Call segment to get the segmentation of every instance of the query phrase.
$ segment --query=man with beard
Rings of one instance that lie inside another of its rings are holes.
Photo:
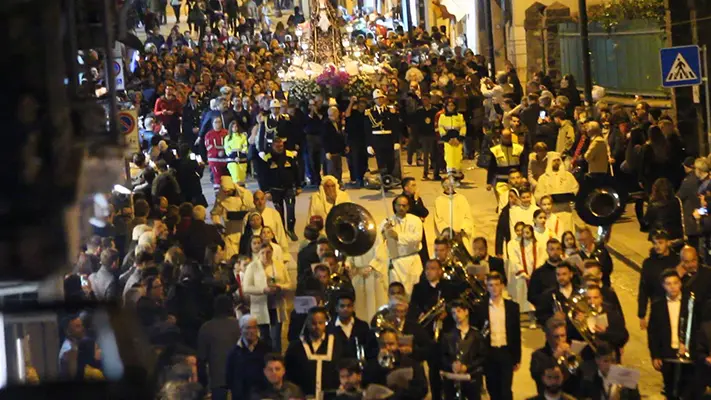
[[[493,156],[489,165],[487,173],[487,191],[495,190],[497,200],[500,204],[502,198],[507,199],[508,197],[509,186],[507,182],[509,177],[509,173],[514,169],[521,170],[521,160],[524,149],[522,145],[513,143],[510,129],[503,129],[501,137],[501,144],[494,146],[490,149]]]
[[[574,274],[574,267],[566,262],[562,262],[555,268],[556,278],[556,286],[547,290],[540,296],[537,304],[535,304],[536,308],[536,319],[539,321],[546,321],[558,313],[558,306],[562,307],[562,311],[566,316],[569,310],[568,307],[571,297],[577,294],[579,289],[573,280]],[[566,320],[568,323],[570,335],[577,336],[574,332],[576,332],[570,321]],[[579,338],[573,337],[574,340]]]
[[[566,322],[563,318],[554,317],[545,322],[546,343],[543,347],[534,351],[531,357],[530,368],[530,373],[536,384],[539,396],[531,398],[534,399],[548,399],[543,395],[546,393],[559,394],[553,399],[560,399],[561,387],[568,393],[576,394],[579,389],[580,376],[577,373],[573,375],[566,369],[561,370],[557,363],[559,359],[569,357],[573,355],[568,339]],[[554,365],[563,374],[556,379],[555,385],[552,385],[550,380],[546,379],[546,372],[553,368]],[[573,397],[565,397],[565,399],[573,399]]]
[[[527,297],[529,302],[538,307],[542,302],[544,294],[547,291],[557,287],[556,270],[558,266],[562,263],[562,246],[559,240],[553,238],[548,240],[546,247],[548,259],[543,265],[535,269],[530,277]],[[545,319],[538,322],[544,323]]]
[[[156,116],[166,128],[169,136],[172,141],[178,141],[180,132],[180,116],[182,112],[182,106],[179,100],[175,97],[174,88],[171,84],[165,87],[165,94],[156,101],[154,109],[154,113]]]
[[[698,256],[696,249],[687,245],[682,248],[680,255],[680,264],[675,268],[681,278],[684,292],[689,293],[694,293],[696,297],[696,303],[699,304],[699,309],[702,314],[704,320],[708,319],[709,308],[707,302],[709,297],[707,288],[711,285],[711,269],[705,266],[700,266]]]
[[[568,394],[563,391],[563,384],[565,381],[564,373],[560,365],[556,364],[555,361],[550,361],[542,368],[542,372],[538,379],[542,382],[543,392],[536,396],[530,398],[527,400],[575,400],[575,397]]]
[[[386,328],[381,331],[379,341],[380,348],[378,356],[368,361],[364,369],[363,376],[363,386],[366,387],[371,384],[377,384],[387,386],[396,393],[393,398],[408,400],[423,399],[427,393],[427,383],[423,368],[420,362],[411,358],[402,352],[401,349],[399,333],[395,330],[391,328]],[[413,370],[412,377],[408,382],[388,382],[388,376],[399,369],[410,368]],[[387,355],[393,357],[394,361],[392,366],[384,366],[378,361]]]
[[[646,317],[648,304],[664,297],[664,290],[661,284],[661,276],[664,271],[669,268],[675,268],[679,263],[679,256],[671,250],[668,235],[665,231],[657,231],[652,234],[652,240],[653,246],[650,252],[650,256],[643,261],[640,279],[637,299],[638,305],[638,310],[637,315],[639,319],[640,327],[643,330],[647,328],[647,322]]]
[[[426,208],[417,188],[417,184],[415,178],[411,177],[407,177],[402,180],[401,184],[403,189],[402,195],[407,196],[409,203],[409,209],[408,213],[419,217],[423,223],[429,214],[429,210]],[[429,254],[426,237],[423,228],[422,237],[422,245],[419,253],[422,261],[423,266],[429,258]]]

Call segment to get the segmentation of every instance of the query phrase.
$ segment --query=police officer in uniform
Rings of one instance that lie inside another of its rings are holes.
[[[508,193],[509,189],[508,180],[508,176],[511,170],[516,169],[521,170],[521,161],[523,150],[523,146],[512,142],[512,132],[508,129],[503,129],[501,136],[501,143],[490,148],[490,150],[493,156],[488,169],[487,176],[487,191],[491,191],[495,187],[495,192],[499,206],[499,209],[503,208],[502,202],[508,199]]]
[[[257,173],[257,178],[260,189],[266,192],[269,188],[268,180],[270,179],[266,163],[264,162],[267,155],[272,149],[273,141],[275,137],[280,137],[284,142],[288,142],[288,134],[290,119],[289,114],[281,114],[281,101],[274,99],[270,103],[270,114],[261,122],[256,142],[256,148],[259,155],[259,158],[255,164],[255,168]]]
[[[299,239],[294,231],[296,219],[295,214],[295,198],[301,191],[296,160],[297,154],[293,151],[285,149],[285,140],[280,136],[274,136],[272,140],[271,151],[263,157],[266,168],[266,191],[270,196],[275,208],[279,213],[283,221],[286,213],[286,222],[287,234],[293,242]]]
[[[368,123],[365,124],[367,145],[367,152],[371,155],[375,156],[379,170],[384,170],[385,174],[392,175],[395,170],[395,151],[399,151],[400,147],[399,140],[399,130],[398,116],[396,112],[391,106],[387,106],[385,96],[381,90],[377,89],[373,91],[373,97],[375,106],[365,111]]]

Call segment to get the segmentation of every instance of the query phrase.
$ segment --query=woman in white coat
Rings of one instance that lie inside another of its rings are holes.
[[[312,216],[320,216],[325,223],[328,214],[333,206],[343,203],[351,202],[349,194],[344,191],[339,189],[338,180],[334,177],[330,175],[326,175],[322,179],[318,192],[313,194],[311,197],[307,220],[310,221]]]
[[[513,243],[510,247],[510,266],[514,279],[509,280],[509,292],[512,297],[521,307],[521,312],[528,312],[532,319],[535,326],[535,319],[532,314],[536,309],[527,299],[528,282],[533,271],[547,260],[546,244],[537,241],[534,233],[534,229],[531,225],[517,226],[522,232],[520,239],[512,242]]]
[[[286,302],[286,293],[295,289],[284,264],[273,259],[273,248],[271,243],[263,243],[257,257],[247,267],[244,275],[243,290],[244,294],[250,296],[250,313],[256,317],[259,325],[261,334],[265,341],[271,340],[273,352],[281,352],[281,333],[282,323],[287,319]]]

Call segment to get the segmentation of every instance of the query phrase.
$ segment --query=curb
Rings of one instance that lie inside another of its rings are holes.
[[[636,272],[641,273],[642,268],[638,263],[632,260],[632,259],[616,249],[611,245],[607,244],[607,248],[610,253],[621,261],[626,265]]]

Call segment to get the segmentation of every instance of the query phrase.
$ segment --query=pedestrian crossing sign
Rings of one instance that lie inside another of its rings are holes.
[[[690,46],[681,46],[661,49],[660,53],[662,74],[662,82],[664,87],[669,88],[699,85],[702,83],[700,48],[694,44]]]

